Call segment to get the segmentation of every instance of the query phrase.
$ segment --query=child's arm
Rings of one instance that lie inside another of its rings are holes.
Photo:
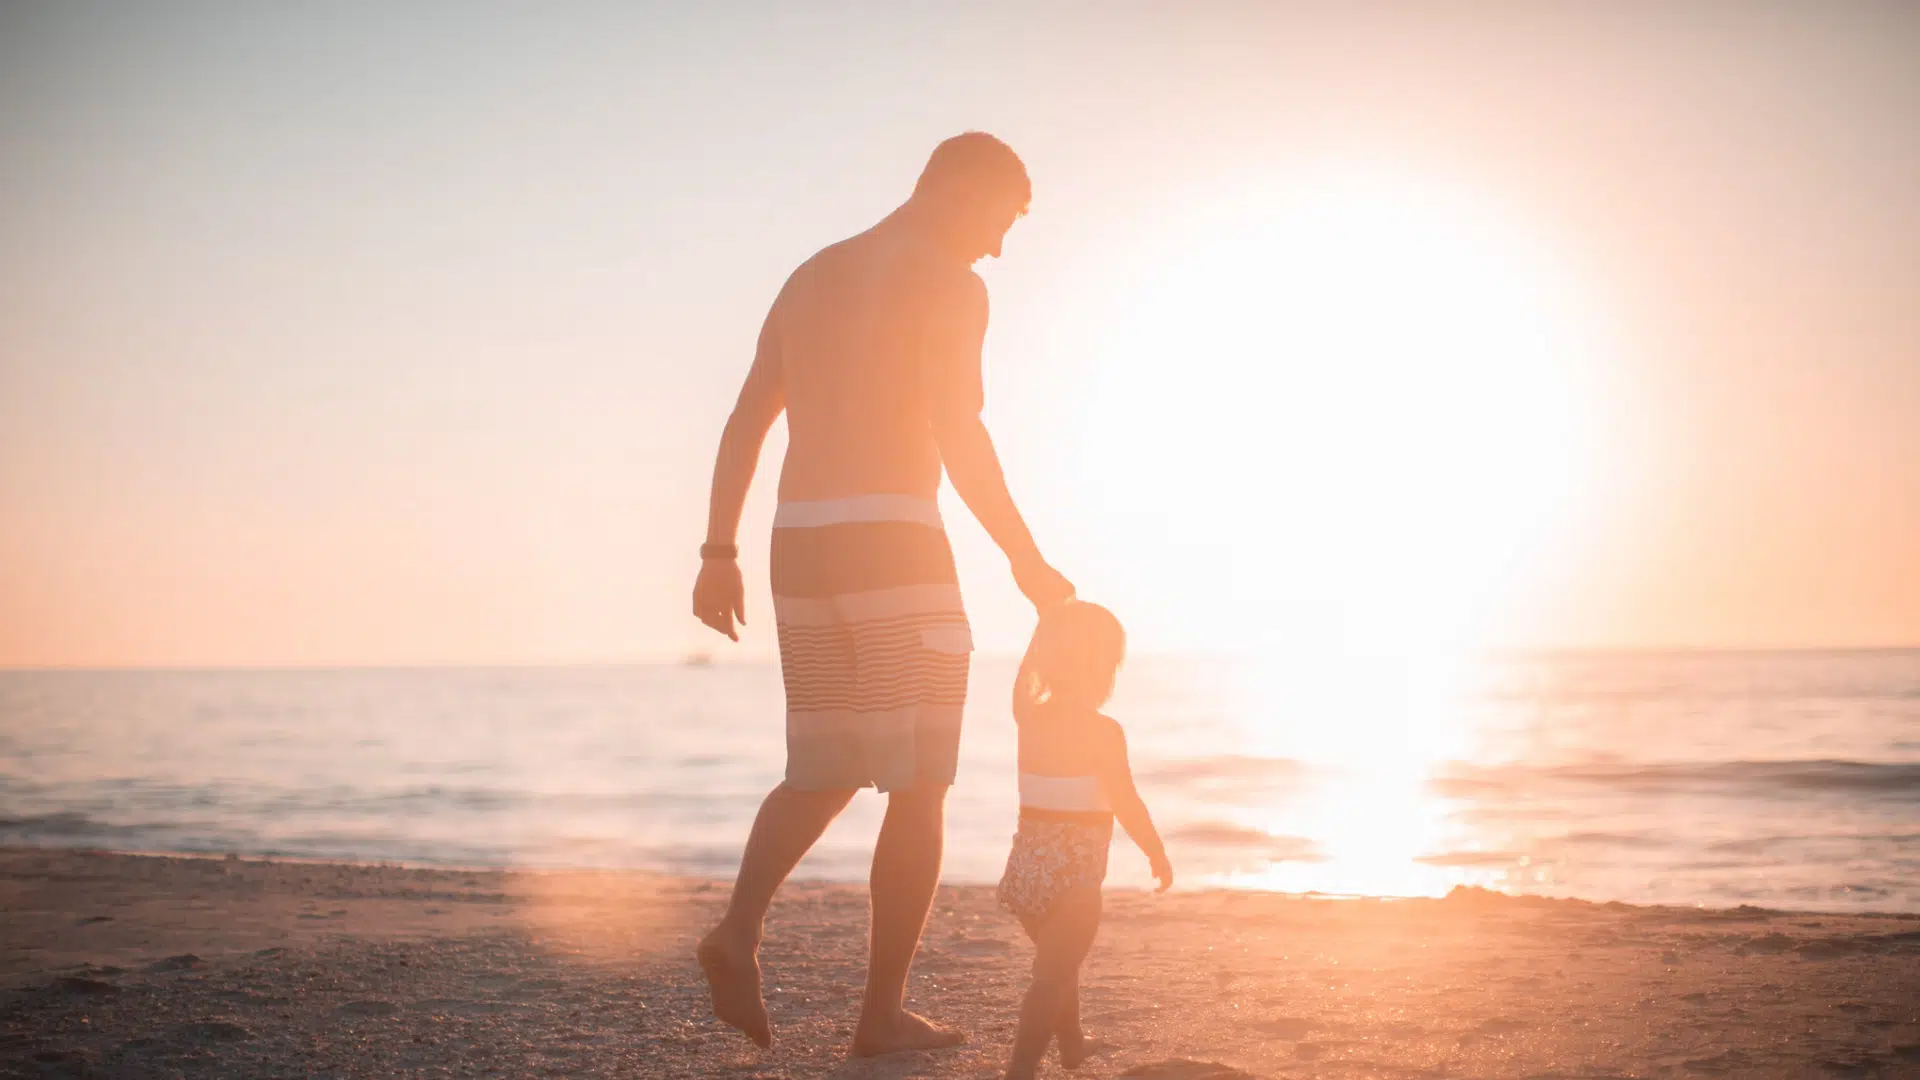
[[[1030,720],[1034,707],[1031,686],[1034,677],[1032,656],[1030,652],[1023,658],[1015,679],[1012,700],[1012,710],[1017,723],[1024,724]]]
[[[1136,845],[1148,856],[1152,872],[1163,892],[1173,884],[1173,872],[1162,841],[1148,811],[1135,786],[1131,771],[1125,735],[1119,724],[1109,719],[1105,721],[1108,729],[1103,741],[1106,745],[1099,778],[1116,819]]]

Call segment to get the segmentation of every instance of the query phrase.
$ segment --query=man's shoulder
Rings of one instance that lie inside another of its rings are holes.
[[[983,317],[988,305],[988,291],[984,280],[970,267],[956,265],[949,261],[939,266],[934,272],[937,276],[932,279],[932,288],[942,303],[955,311]]]
[[[965,298],[986,297],[986,283],[971,267],[944,254],[924,237],[902,228],[890,228],[885,223],[822,249],[803,265],[825,267],[838,265],[877,269],[898,281]]]
[[[775,302],[776,309],[813,308],[824,303],[829,310],[840,310],[850,295],[878,287],[891,295],[891,303],[939,314],[940,318],[984,323],[988,307],[988,291],[984,280],[970,267],[942,255],[920,239],[878,227],[826,246],[798,266],[789,276]]]

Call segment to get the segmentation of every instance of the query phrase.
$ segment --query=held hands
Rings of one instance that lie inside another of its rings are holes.
[[[1043,611],[1072,599],[1075,595],[1074,586],[1058,571],[1048,564],[1036,554],[1013,562],[1012,569],[1016,584],[1021,591],[1038,610]]]
[[[1174,879],[1173,871],[1166,855],[1163,851],[1150,859],[1151,871],[1158,882],[1157,892],[1165,892],[1172,887]]]
[[[692,611],[707,626],[737,642],[739,638],[734,625],[736,618],[741,626],[745,626],[743,579],[736,559],[704,558],[693,590]]]

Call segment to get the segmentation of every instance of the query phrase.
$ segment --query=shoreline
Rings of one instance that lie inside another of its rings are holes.
[[[0,857],[38,852],[108,857],[193,860],[270,865],[319,866],[380,870],[525,875],[612,874],[672,881],[709,883],[724,888],[731,886],[731,878],[682,873],[639,866],[601,866],[555,863],[498,864],[437,862],[400,859],[362,859],[299,855],[0,843]],[[1301,901],[1398,903],[1447,900],[1456,895],[1482,895],[1519,902],[1541,902],[1652,910],[1693,911],[1739,911],[1775,917],[1873,918],[1920,919],[1920,911],[1862,908],[1774,907],[1742,903],[1728,907],[1580,897],[1506,891],[1473,885],[1457,885],[1442,895],[1365,894],[1315,891],[1296,892],[1210,883],[1182,887],[1183,894],[1241,894]],[[790,885],[864,887],[865,879],[817,877],[797,874],[787,880]],[[995,889],[995,882],[942,880],[941,889]],[[1106,894],[1149,893],[1152,887],[1107,883]]]
[[[765,1054],[711,1019],[691,946],[725,901],[726,882],[632,871],[471,869],[0,848],[0,1076],[502,1075],[976,1077],[995,1076],[1025,983],[1031,947],[985,886],[941,886],[910,987],[910,1006],[970,1032],[962,1049],[851,1062],[843,1056],[865,967],[866,891],[859,885],[793,881],[780,893],[763,954],[777,1043]],[[1442,899],[1339,899],[1224,890],[1153,894],[1115,890],[1083,984],[1088,1031],[1116,1045],[1077,1076],[1761,1076],[1920,1075],[1920,915],[1653,907],[1460,891]],[[1219,1062],[1213,1074],[1167,1063]]]

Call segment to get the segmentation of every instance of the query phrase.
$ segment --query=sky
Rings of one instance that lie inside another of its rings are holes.
[[[1041,547],[1090,596],[1112,604],[1142,649],[1292,646],[1318,638],[1551,649],[1920,645],[1920,63],[1920,7],[1900,3],[1622,5],[69,3],[0,5],[0,666],[174,666],[616,662],[772,652],[764,550],[782,436],[771,439],[742,533],[750,632],[733,648],[687,614],[713,451],[768,303],[795,264],[897,206],[936,141],[965,129],[994,131],[1027,160],[1036,195],[988,280],[987,419]],[[949,491],[944,501],[981,647],[1017,649],[1031,621],[997,556]]]

